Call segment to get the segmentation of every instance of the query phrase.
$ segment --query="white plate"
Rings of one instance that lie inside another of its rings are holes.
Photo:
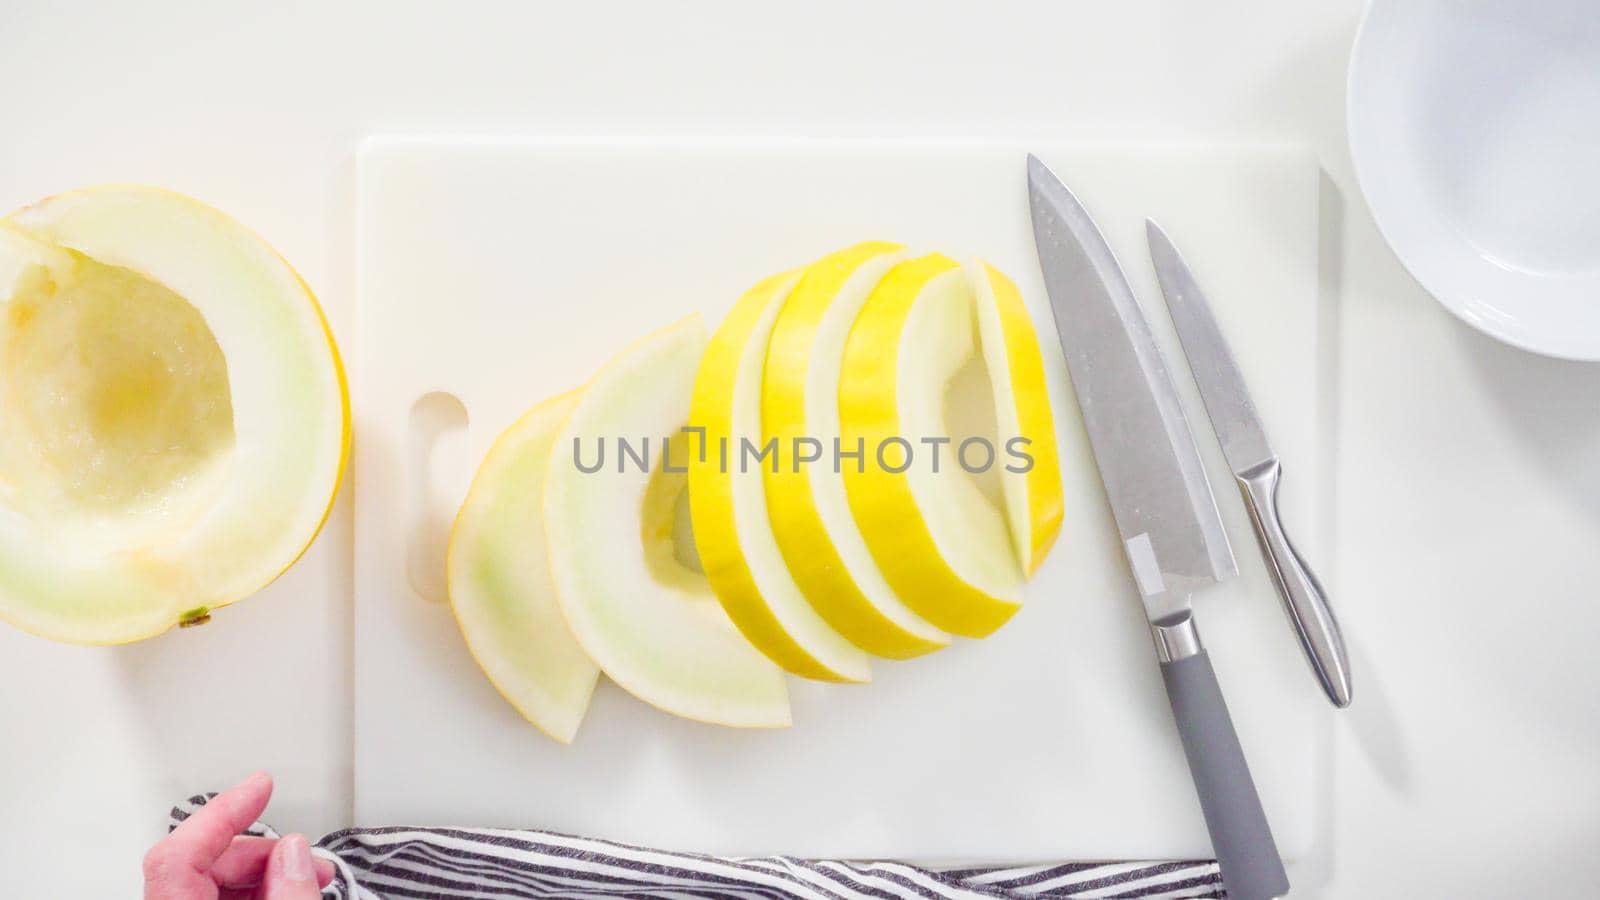
[[[1556,357],[1600,361],[1600,8],[1591,0],[1373,0],[1362,23],[1351,58],[1347,111],[1351,149],[1359,182],[1383,235],[1407,268],[1446,308],[1482,331],[1515,346]]]

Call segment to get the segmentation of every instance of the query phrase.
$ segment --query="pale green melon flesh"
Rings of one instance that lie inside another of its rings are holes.
[[[729,619],[703,575],[684,566],[675,552],[672,522],[685,475],[664,470],[660,443],[686,425],[694,380],[708,339],[699,315],[643,339],[617,356],[591,380],[558,437],[545,485],[545,521],[561,524],[546,531],[551,570],[561,608],[580,645],[611,679],[636,696],[668,712],[696,720],[741,727],[782,727],[791,723],[784,673],[749,643]],[[619,468],[614,442],[622,436],[636,446],[649,437],[653,474],[631,464]],[[582,442],[583,459],[592,461],[599,438],[605,438],[613,452],[599,470],[588,474],[579,469],[573,443]],[[672,467],[684,466],[681,440]]]
[[[557,431],[578,400],[576,392],[541,403],[512,425],[495,443],[482,463],[452,530],[447,567],[450,603],[472,654],[501,695],[533,724],[563,743],[573,740],[585,714],[598,677],[598,669],[571,634],[556,599],[548,562],[543,515],[543,482],[551,461]]]

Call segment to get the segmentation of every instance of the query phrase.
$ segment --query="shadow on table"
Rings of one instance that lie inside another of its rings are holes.
[[[1521,441],[1523,453],[1536,463],[1535,469],[1581,503],[1589,517],[1600,518],[1600,363],[1556,360],[1513,348],[1458,322],[1457,333],[1477,371],[1481,391],[1498,402],[1506,419],[1516,426],[1510,431]]]

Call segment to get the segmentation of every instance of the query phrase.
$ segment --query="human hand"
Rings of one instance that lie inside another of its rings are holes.
[[[264,810],[272,793],[272,779],[265,773],[257,773],[210,800],[147,852],[143,864],[145,900],[318,900],[321,887],[333,880],[332,864],[312,857],[305,837],[295,834],[278,839],[242,835]]]

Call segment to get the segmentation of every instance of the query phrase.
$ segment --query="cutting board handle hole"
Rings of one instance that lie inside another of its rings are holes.
[[[465,493],[467,466],[465,439],[469,419],[466,407],[456,396],[447,392],[430,392],[417,399],[410,409],[407,433],[406,466],[408,528],[406,568],[409,582],[416,595],[429,602],[447,602],[446,559],[450,530],[457,506]]]

